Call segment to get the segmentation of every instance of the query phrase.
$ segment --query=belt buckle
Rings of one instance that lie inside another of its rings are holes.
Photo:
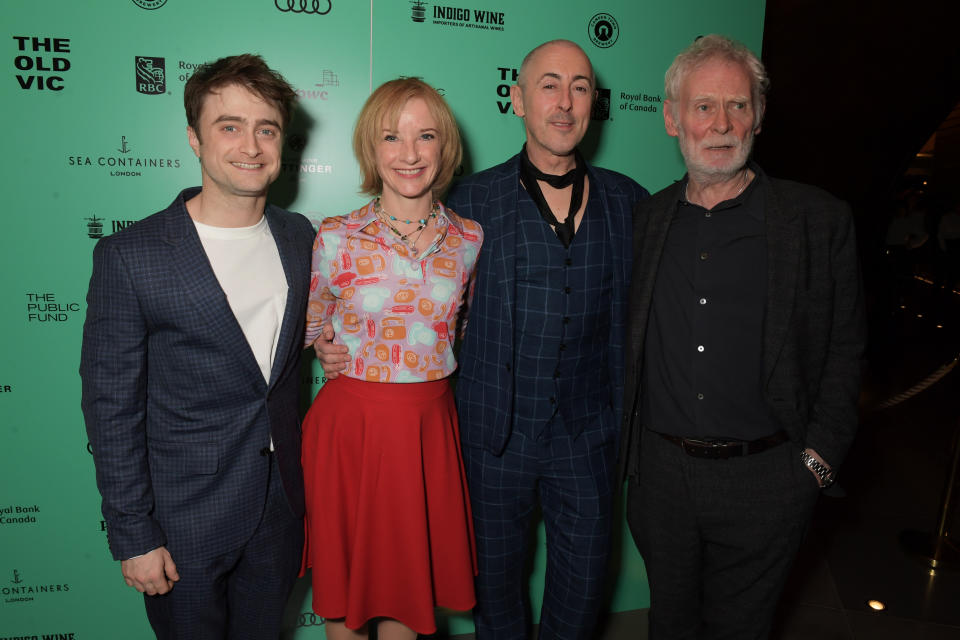
[[[691,456],[706,459],[725,459],[730,457],[729,449],[727,445],[717,442],[701,441],[690,439],[684,439],[681,441],[684,452]]]

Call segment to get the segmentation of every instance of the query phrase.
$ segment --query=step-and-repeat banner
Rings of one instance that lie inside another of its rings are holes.
[[[0,333],[3,337],[0,381],[0,638],[107,640],[151,637],[140,595],[125,585],[109,551],[80,406],[79,352],[92,250],[96,241],[168,205],[182,187],[199,184],[199,166],[187,143],[182,97],[183,84],[200,63],[240,52],[259,53],[291,82],[300,97],[297,116],[285,142],[283,171],[271,194],[272,201],[316,220],[355,209],[366,200],[357,193],[359,174],[349,142],[355,118],[372,87],[397,76],[419,76],[442,91],[455,113],[465,140],[465,174],[496,164],[517,152],[523,141],[523,123],[512,113],[509,92],[524,54],[543,41],[562,37],[579,43],[595,63],[599,92],[591,129],[582,147],[590,162],[627,174],[654,192],[683,175],[681,157],[662,125],[663,74],[675,54],[698,35],[719,31],[760,50],[765,0],[677,0],[667,3],[608,0],[602,4],[577,0],[204,0],[97,0],[9,0],[0,9],[5,35],[0,67],[0,94],[6,119],[2,155],[4,232],[0,238]],[[644,566],[623,526],[611,575],[611,610],[620,611],[649,606]],[[283,638],[324,638],[323,621],[310,612],[309,582],[301,579],[288,606]],[[531,581],[531,607],[539,611],[545,560],[541,527]],[[469,614],[441,615],[440,628],[456,635],[473,631]],[[304,385],[313,395],[321,381],[316,363],[304,366]]]

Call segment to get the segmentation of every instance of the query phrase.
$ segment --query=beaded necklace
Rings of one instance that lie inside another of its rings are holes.
[[[437,218],[439,211],[439,203],[434,200],[430,213],[425,217],[417,220],[418,226],[413,230],[405,234],[395,227],[391,222],[402,222],[406,224],[413,224],[414,220],[401,220],[387,212],[382,208],[380,199],[378,196],[374,201],[373,205],[375,214],[410,250],[414,257],[418,254],[418,250],[415,245],[419,240],[423,231],[431,219]],[[415,233],[417,237],[412,237]]]

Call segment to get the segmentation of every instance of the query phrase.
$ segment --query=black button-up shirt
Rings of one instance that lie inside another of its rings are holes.
[[[743,193],[708,210],[680,198],[666,240],[656,279],[644,352],[642,387],[643,422],[652,430],[683,437],[732,440],[751,440],[770,435],[779,429],[769,411],[762,395],[762,331],[767,290],[767,256],[762,195],[756,177]]]

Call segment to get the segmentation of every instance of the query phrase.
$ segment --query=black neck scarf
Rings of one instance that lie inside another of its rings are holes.
[[[575,168],[565,174],[557,176],[544,173],[531,163],[527,153],[525,144],[521,152],[520,177],[528,193],[534,201],[541,215],[546,222],[553,227],[565,248],[569,248],[575,232],[575,216],[582,204],[584,188],[584,177],[586,173],[586,167],[579,150],[574,149]],[[538,184],[537,180],[542,180],[555,189],[562,189],[568,186],[573,185],[568,216],[562,223],[558,221],[548,205]]]

